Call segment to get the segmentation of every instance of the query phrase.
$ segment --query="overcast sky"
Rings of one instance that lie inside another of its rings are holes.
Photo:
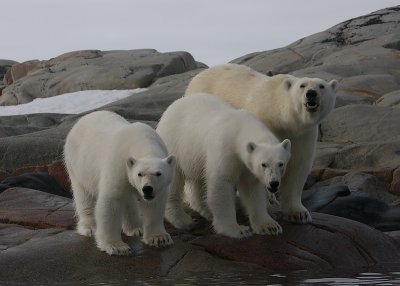
[[[268,50],[285,46],[301,38],[327,29],[343,21],[392,6],[400,5],[400,0],[282,0],[276,1],[266,0],[92,0],[0,0],[2,27],[0,45],[0,59],[9,59],[21,62],[27,60],[36,59],[45,60],[67,52],[86,49],[96,49],[103,50],[152,48],[161,52],[174,51],[188,51],[198,60],[211,66],[216,64],[225,63],[236,58],[252,52]]]

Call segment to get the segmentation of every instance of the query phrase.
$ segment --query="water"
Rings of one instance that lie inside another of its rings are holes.
[[[165,286],[172,285],[182,286],[199,285],[266,285],[272,286],[297,285],[326,285],[339,286],[362,285],[378,285],[382,286],[393,285],[400,285],[400,271],[392,272],[365,272],[349,274],[319,273],[302,272],[282,273],[269,274],[257,272],[253,273],[197,273],[184,273],[186,278],[178,278],[180,279],[157,277],[150,277],[134,279],[121,279],[106,281],[73,281],[58,283],[46,283],[34,284],[30,283],[30,285],[58,285],[63,286],[72,285],[105,286],[114,286],[119,285],[123,286],[138,285],[154,286],[159,285]],[[24,283],[13,283],[0,281],[0,285],[7,285],[14,286],[27,285]]]

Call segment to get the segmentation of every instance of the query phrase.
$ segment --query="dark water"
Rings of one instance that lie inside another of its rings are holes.
[[[275,286],[282,285],[338,285],[342,286],[349,285],[400,285],[400,272],[377,273],[375,272],[364,272],[354,276],[342,275],[327,275],[319,277],[313,277],[310,273],[280,274],[273,274],[262,276],[248,274],[232,275],[219,275],[215,273],[208,275],[204,272],[199,278],[198,273],[194,276],[183,279],[157,278],[141,279],[134,281],[114,281],[89,283],[85,282],[85,285],[99,286],[114,285],[170,285],[178,285],[182,286],[189,285],[267,285]]]
[[[351,285],[378,285],[382,286],[391,285],[400,285],[400,270],[398,271],[366,272],[342,274],[334,273],[320,273],[314,274],[309,272],[281,273],[270,274],[262,273],[192,273],[183,273],[187,277],[178,279],[170,278],[151,277],[135,279],[122,279],[107,281],[74,281],[58,283],[49,283],[29,284],[32,285],[58,285],[62,286],[67,285],[110,286],[146,285],[150,286],[155,285],[177,285],[181,286],[192,285],[267,285],[275,286],[282,285],[338,285],[342,286]],[[8,285],[12,286],[27,285],[24,283],[20,283],[4,282],[0,281],[0,285]]]
[[[338,285],[342,286],[349,285],[400,285],[400,272],[377,273],[373,272],[364,272],[352,277],[344,275],[327,275],[323,277],[311,278],[310,273],[306,274],[302,273],[293,274],[274,274],[262,276],[247,274],[249,275],[219,275],[217,274],[207,275],[203,273],[200,278],[198,275],[182,279],[175,280],[177,279],[162,278],[131,281],[119,281],[101,282],[86,284],[94,286],[117,285],[178,285],[182,286],[189,285],[269,285],[273,286],[284,285]]]

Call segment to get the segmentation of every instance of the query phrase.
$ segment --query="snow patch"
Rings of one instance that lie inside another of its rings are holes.
[[[29,103],[12,106],[0,106],[0,116],[21,115],[27,114],[44,113],[75,114],[77,114],[95,109],[113,102],[130,96],[148,89],[142,88],[137,88],[139,89],[125,90],[90,90],[74,92],[46,98],[38,98]]]

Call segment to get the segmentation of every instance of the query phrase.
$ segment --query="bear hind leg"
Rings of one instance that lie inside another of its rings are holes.
[[[210,221],[212,221],[212,215],[207,205],[206,200],[206,188],[199,182],[187,181],[186,180],[184,194],[185,192],[185,201],[187,201],[191,208],[200,214],[201,216]]]
[[[192,228],[194,224],[193,219],[184,211],[183,206],[184,177],[181,171],[177,170],[175,176],[171,185],[166,206],[165,212],[165,216],[168,221],[175,227],[179,229],[184,229],[188,230]]]

